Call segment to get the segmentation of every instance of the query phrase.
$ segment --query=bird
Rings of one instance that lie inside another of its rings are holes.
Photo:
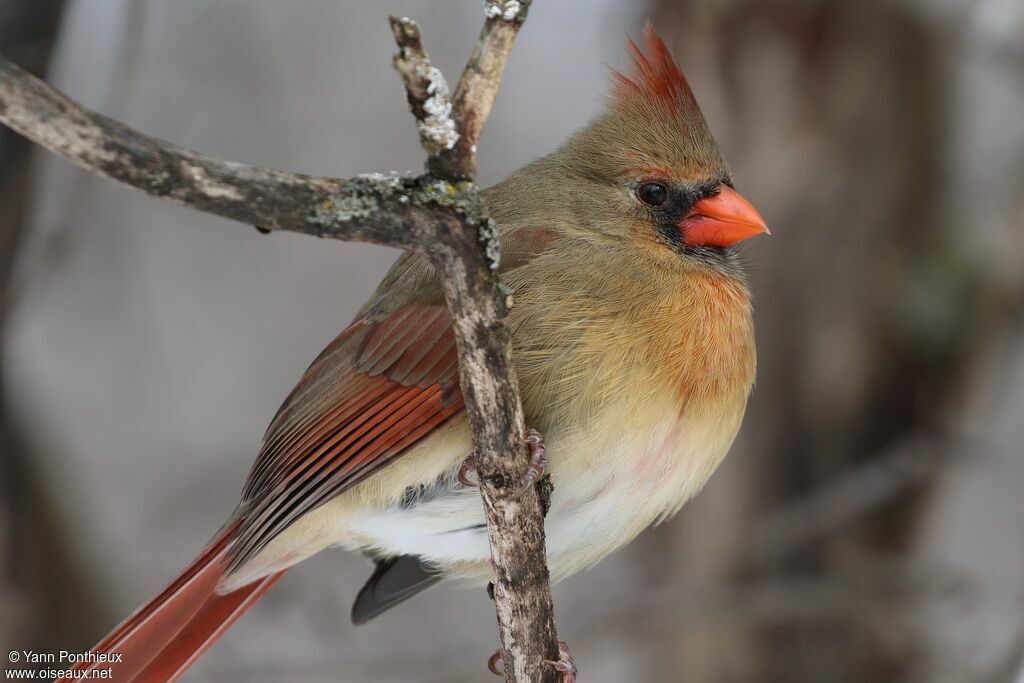
[[[500,276],[515,297],[506,319],[527,425],[541,434],[553,489],[545,522],[549,571],[556,581],[594,564],[654,524],[671,516],[702,488],[724,457],[739,430],[755,377],[756,359],[751,299],[737,244],[769,231],[763,217],[740,195],[690,86],[664,42],[647,23],[641,47],[629,38],[630,72],[612,71],[605,107],[555,151],[526,165],[483,193],[490,214],[500,228]],[[488,538],[481,498],[465,476],[472,436],[460,387],[455,342],[438,272],[423,256],[404,253],[351,323],[313,361],[271,421],[236,510],[189,566],[92,649],[78,670],[111,666],[114,681],[174,681],[293,565],[331,546],[363,553],[377,566],[354,602],[351,620],[362,624],[447,577],[482,586],[491,578]]]

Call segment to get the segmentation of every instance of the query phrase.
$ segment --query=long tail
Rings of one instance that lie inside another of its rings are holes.
[[[112,668],[110,680],[128,683],[162,683],[175,680],[204,652],[283,575],[284,571],[275,573],[228,593],[217,593],[216,589],[227,568],[227,549],[235,525],[230,525],[219,534],[196,559],[177,578],[122,623],[90,651],[92,660],[75,665],[74,671]]]

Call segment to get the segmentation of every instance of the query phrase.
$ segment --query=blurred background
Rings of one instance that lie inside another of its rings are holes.
[[[560,632],[570,642],[584,682],[1022,682],[1024,675],[1024,4],[1019,0],[537,0],[513,54],[501,95],[481,145],[481,180],[487,185],[552,148],[601,108],[609,66],[626,64],[624,37],[650,16],[686,71],[743,193],[766,216],[774,235],[745,247],[756,303],[760,376],[739,441],[705,491],[679,514],[595,568],[554,588]],[[257,231],[157,201],[80,171],[2,131],[0,137],[0,649],[84,650],[189,562],[233,507],[268,420],[310,359],[344,326],[397,254],[386,249]],[[324,175],[421,168],[422,156],[390,58],[389,12],[420,19],[434,61],[454,80],[483,20],[480,0],[275,2],[271,0],[0,0],[0,53],[34,70],[86,105],[161,137],[218,157]],[[326,552],[292,572],[187,675],[187,681],[491,681],[483,662],[498,644],[493,609],[483,593],[440,587],[359,630],[348,624],[349,605],[370,570],[362,557]]]

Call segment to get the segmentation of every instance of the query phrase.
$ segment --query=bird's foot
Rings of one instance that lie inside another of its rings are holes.
[[[566,642],[559,639],[559,660],[555,661],[549,660],[544,660],[544,663],[553,667],[556,671],[560,673],[561,683],[577,683],[578,670],[574,662]]]
[[[498,666],[499,662],[502,662],[503,656],[503,650],[499,648],[487,659],[487,668],[493,675],[504,677],[503,670]]]
[[[538,431],[530,428],[527,432],[526,442],[530,453],[530,462],[517,487],[512,494],[512,498],[519,498],[527,492],[544,474],[547,464],[546,449],[542,437]]]
[[[470,473],[476,473],[477,459],[476,453],[471,453],[463,462],[458,472],[457,477],[458,481],[465,487],[474,487],[478,486],[478,481],[469,477]]]
[[[559,640],[559,660],[544,660],[544,663],[554,668],[560,675],[560,683],[577,683],[577,679],[578,671],[572,658],[567,644],[563,641]],[[504,676],[504,673],[498,665],[502,660],[503,654],[503,650],[499,649],[488,658],[487,666],[489,671],[498,676]]]
[[[512,492],[511,497],[518,498],[525,494],[544,474],[547,464],[546,449],[542,437],[538,431],[530,428],[527,432],[526,441],[530,456],[530,462],[518,485]],[[474,452],[464,460],[457,474],[457,479],[463,486],[474,487],[478,485],[478,480],[470,477],[470,473],[476,473],[477,457]]]

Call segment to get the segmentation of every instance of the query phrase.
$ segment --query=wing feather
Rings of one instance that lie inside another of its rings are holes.
[[[309,367],[274,418],[264,440],[264,446],[244,488],[241,521],[234,535],[230,553],[232,570],[245,562],[299,517],[366,478],[465,410],[458,384],[457,356],[450,317],[443,303],[413,301],[376,320],[368,316],[356,321],[332,342]]]
[[[237,567],[260,550],[299,517],[360,482],[465,411],[458,379],[457,352],[449,315],[436,285],[422,281],[429,271],[410,259],[401,259],[378,291],[376,300],[314,360],[273,419],[264,439],[264,445],[244,488],[241,519],[230,549],[232,569]],[[558,237],[555,231],[523,225],[503,235],[502,272],[519,268],[545,251]],[[389,292],[402,281],[406,286],[418,282],[417,291],[431,298],[397,305]]]

